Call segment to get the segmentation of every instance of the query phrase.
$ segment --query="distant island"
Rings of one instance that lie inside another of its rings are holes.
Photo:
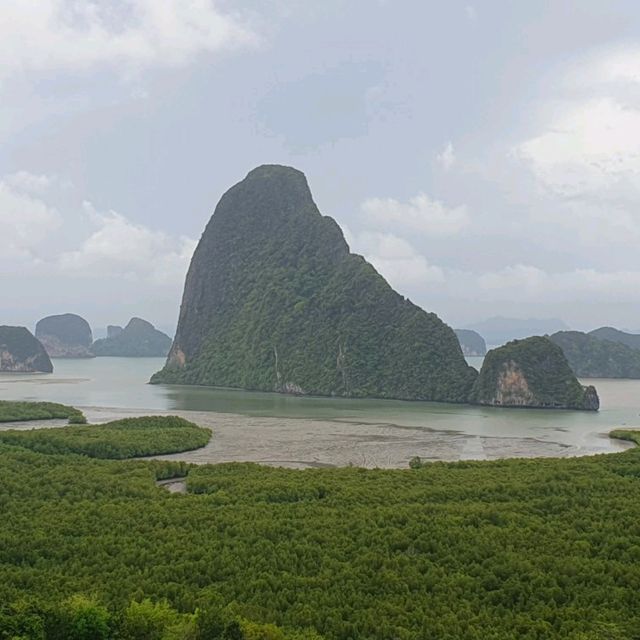
[[[0,325],[0,371],[11,372],[32,373],[36,372],[49,373],[53,372],[53,366],[49,357],[43,346],[26,327]]]
[[[602,340],[606,340],[623,344],[633,349],[640,350],[640,334],[635,334],[626,332],[610,327],[602,327],[592,331],[588,334]]]
[[[150,323],[140,318],[133,317],[124,328],[113,325],[108,326],[108,336],[93,343],[91,350],[95,356],[102,357],[108,356],[117,357],[166,357],[171,346],[171,338],[157,329]]]
[[[546,335],[560,331],[569,330],[569,326],[562,320],[555,318],[512,318],[497,316],[463,327],[477,332],[482,336],[488,345],[499,346],[516,339],[522,339],[532,336]]]
[[[640,351],[632,348],[624,343],[596,337],[598,335],[608,335],[603,333],[593,332],[589,334],[575,331],[554,333],[549,338],[562,349],[572,369],[577,376],[589,378],[625,378],[640,379]]]
[[[485,357],[481,371],[475,383],[471,396],[471,401],[484,405],[517,407],[598,410],[600,402],[594,386],[583,387],[577,379],[565,357],[561,348],[546,337],[535,337],[512,341],[501,347],[491,350]]]
[[[35,336],[42,344],[50,357],[59,358],[82,358],[93,357],[91,350],[93,339],[90,325],[85,319],[78,315],[70,313],[49,316],[40,320],[36,325]]]
[[[464,355],[467,356],[484,356],[487,351],[485,340],[480,334],[475,331],[466,329],[456,329],[455,332],[458,339]]]
[[[247,177],[224,194],[203,234],[188,271],[175,340],[165,368],[152,377],[152,382],[206,385],[301,394],[466,402],[477,372],[466,363],[453,330],[432,313],[428,313],[394,291],[368,262],[351,252],[336,221],[318,212],[303,172],[286,166],[264,165],[250,172]]]

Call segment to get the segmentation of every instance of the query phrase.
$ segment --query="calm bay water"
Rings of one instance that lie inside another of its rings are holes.
[[[55,372],[51,374],[0,374],[0,399],[47,400],[84,407],[101,407],[105,416],[110,415],[107,409],[137,412],[198,412],[214,425],[224,423],[226,429],[241,429],[261,418],[280,419],[272,424],[292,424],[290,418],[325,431],[339,424],[343,437],[345,428],[356,437],[372,433],[372,429],[385,429],[389,442],[406,434],[438,434],[441,453],[431,452],[425,443],[426,457],[448,459],[452,458],[499,457],[506,455],[572,455],[619,450],[625,446],[606,437],[611,429],[623,426],[640,429],[640,380],[589,380],[599,391],[602,407],[599,413],[565,411],[513,410],[434,403],[285,396],[276,394],[193,387],[146,384],[152,374],[163,366],[164,358],[96,358],[83,360],[54,359]],[[280,447],[296,431],[280,431]],[[454,438],[460,443],[452,454],[446,438]],[[468,358],[471,365],[480,366],[482,358]]]

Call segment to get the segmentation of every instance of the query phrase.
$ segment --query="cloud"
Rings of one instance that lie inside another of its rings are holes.
[[[415,292],[418,288],[442,282],[444,278],[443,270],[438,267],[429,264],[425,257],[418,253],[409,242],[392,234],[366,231],[354,235],[345,227],[345,237],[353,252],[363,255],[388,281],[394,288],[404,293]]]
[[[561,197],[596,197],[614,199],[617,191],[627,192],[630,188],[637,189],[637,181],[640,176],[640,109],[628,104],[623,104],[611,97],[591,99],[566,106],[548,123],[545,131],[521,144],[516,151],[528,164],[541,184]]]
[[[449,208],[441,202],[433,200],[423,192],[404,203],[390,198],[370,198],[364,201],[361,207],[367,223],[378,228],[396,230],[401,229],[426,235],[439,236],[446,236],[456,234],[469,224],[469,216],[465,206]]]
[[[185,64],[198,54],[216,52],[240,46],[253,45],[258,38],[236,15],[222,12],[212,0],[116,0],[107,3],[66,0],[20,0],[4,2],[0,8],[0,58],[3,62],[3,75],[28,71],[66,70],[81,71],[97,66],[138,69],[153,66],[173,66]]]
[[[43,202],[18,188],[9,180],[0,180],[0,228],[2,228],[2,261],[7,263],[4,268],[10,269],[12,261],[16,258],[30,259],[35,261],[39,260],[37,253],[38,248],[47,238],[50,233],[60,227],[62,223],[62,218],[56,210]]]
[[[464,9],[465,10],[465,14],[468,20],[473,21],[477,20],[477,11],[475,7],[471,5],[466,5]]]
[[[456,159],[452,143],[448,141],[445,146],[443,150],[436,156],[437,162],[441,165],[446,172],[454,165]]]
[[[96,228],[82,243],[78,249],[62,253],[57,262],[63,272],[84,278],[121,277],[141,282],[152,283],[156,285],[182,283],[190,260],[196,245],[196,241],[186,237],[175,238],[166,234],[132,222],[122,215],[113,211],[102,213],[96,211],[90,203],[84,202],[84,209],[86,214]]]

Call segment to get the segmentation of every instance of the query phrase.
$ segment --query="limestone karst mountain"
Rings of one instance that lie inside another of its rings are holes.
[[[110,325],[108,329],[108,337],[97,340],[93,343],[92,350],[96,356],[139,357],[162,357],[167,355],[171,346],[171,338],[157,329],[150,323],[142,319],[133,317],[123,329],[118,326]]]
[[[400,295],[360,256],[351,253],[337,222],[318,211],[303,173],[290,167],[267,165],[258,167],[223,195],[201,238],[188,271],[176,336],[164,369],[152,377],[152,382],[208,385],[305,394],[431,400],[465,402],[477,373],[466,364],[454,331],[432,313],[428,313]]]
[[[54,315],[43,318],[36,325],[35,335],[45,348],[50,357],[71,358],[79,358],[92,357],[91,348],[93,340],[91,328],[87,321],[79,315],[67,313],[66,314]]]
[[[53,365],[43,346],[26,327],[10,326],[0,326],[0,371],[32,373],[36,372],[49,373],[53,372]]]
[[[549,338],[535,336],[522,340],[516,340],[488,352],[484,360],[482,368],[473,388],[470,401],[480,404],[508,407],[521,407],[593,410],[599,409],[599,399],[594,386],[583,387],[572,371],[560,347],[553,343]]]

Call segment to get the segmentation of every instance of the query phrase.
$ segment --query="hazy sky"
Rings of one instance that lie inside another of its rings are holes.
[[[354,251],[364,254],[400,292],[457,327],[491,316],[560,317],[578,329],[610,324],[640,330],[640,2],[632,1],[557,1],[291,0],[216,1],[202,0],[2,0],[0,10],[0,323],[33,325],[43,315],[74,310],[95,325],[122,324],[137,314],[167,329],[176,322],[184,277],[193,248],[222,193],[259,163],[284,163],[305,171],[320,211],[337,219]]]

